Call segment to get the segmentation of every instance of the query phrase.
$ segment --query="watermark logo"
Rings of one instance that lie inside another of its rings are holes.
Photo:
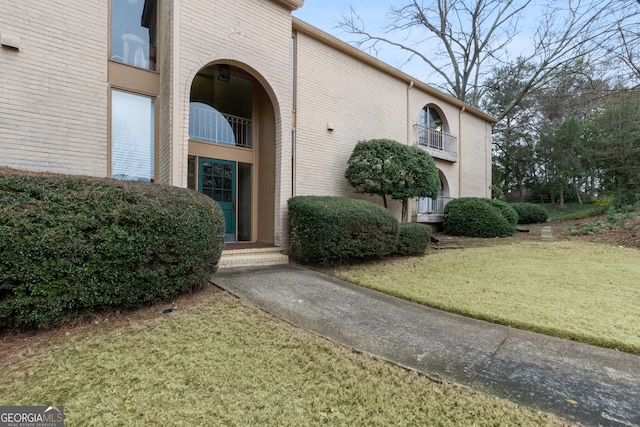
[[[64,410],[63,406],[0,406],[0,427],[64,427]]]

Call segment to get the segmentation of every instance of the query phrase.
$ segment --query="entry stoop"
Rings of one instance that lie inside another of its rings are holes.
[[[290,261],[287,254],[283,253],[283,248],[277,247],[252,247],[234,248],[235,245],[226,245],[222,253],[219,263],[219,269],[238,267],[262,266],[286,264]]]

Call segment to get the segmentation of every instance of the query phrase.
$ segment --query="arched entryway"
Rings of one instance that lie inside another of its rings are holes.
[[[422,198],[418,199],[418,206],[417,208],[418,218],[427,216],[432,220],[440,218],[436,217],[444,213],[444,208],[450,199],[449,185],[446,177],[440,169],[438,169],[440,180],[440,189],[436,198]]]
[[[239,66],[234,66],[224,63],[213,63],[199,70],[191,84],[189,111],[188,187],[199,191],[217,201],[225,213],[225,242],[255,242],[272,244],[274,239],[275,157],[275,115],[273,105],[265,89],[253,75]]]

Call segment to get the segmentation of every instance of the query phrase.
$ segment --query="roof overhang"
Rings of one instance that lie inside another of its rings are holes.
[[[299,9],[304,4],[304,0],[271,0],[287,8],[292,11],[295,10]]]

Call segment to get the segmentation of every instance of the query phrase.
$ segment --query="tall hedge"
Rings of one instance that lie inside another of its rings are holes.
[[[169,298],[199,286],[216,270],[223,246],[224,220],[220,207],[213,200],[193,191],[155,184],[129,182],[48,174],[19,173],[0,169],[0,328],[23,327],[47,328],[99,308],[113,307],[127,309]]]
[[[516,230],[517,215],[508,204],[496,200],[480,198],[467,197],[453,200],[446,205],[444,212],[444,220],[443,225],[446,232],[451,235],[457,235],[473,237],[505,237],[512,236]]]
[[[369,202],[341,197],[317,196],[295,196],[288,201],[291,254],[295,259],[303,263],[314,264],[337,264],[345,262],[386,256],[394,252],[398,233],[398,221],[389,210]]]
[[[530,203],[514,203],[510,205],[517,211],[518,219],[518,224],[526,224],[543,223],[548,220],[548,211],[542,206],[538,204]]]

